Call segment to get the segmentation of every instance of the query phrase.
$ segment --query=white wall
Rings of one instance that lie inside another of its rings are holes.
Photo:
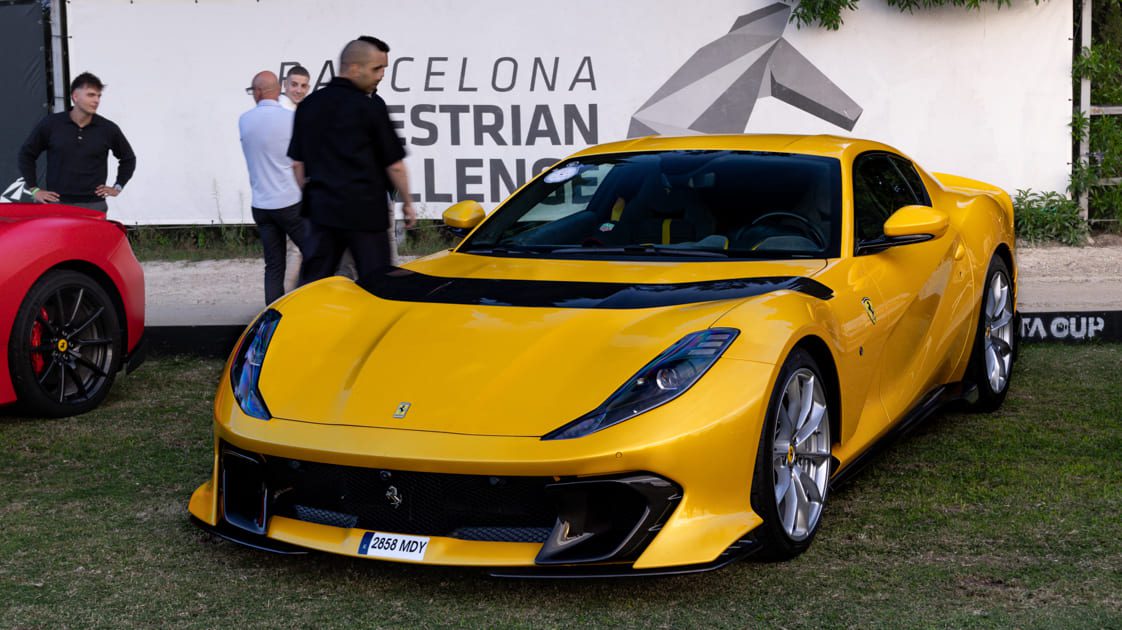
[[[626,138],[632,115],[698,50],[726,34],[740,16],[770,5],[773,0],[570,0],[561,4],[504,0],[387,2],[382,0],[71,0],[68,9],[71,76],[88,69],[108,83],[99,112],[120,125],[139,156],[137,173],[123,195],[111,202],[110,217],[133,224],[251,222],[247,176],[237,137],[237,117],[254,104],[243,91],[257,70],[279,70],[283,62],[301,62],[316,76],[348,39],[366,33],[388,40],[397,70],[379,89],[409,141],[409,165],[422,216],[435,217],[462,193],[480,195],[489,210],[507,189],[492,193],[498,170],[529,171],[535,162],[561,158],[588,144],[579,129],[566,143],[564,124],[566,105],[582,124],[595,124],[597,142]],[[1013,189],[1064,190],[1069,172],[1071,92],[1070,72],[1072,8],[1069,2],[1015,0],[1013,7],[967,11],[958,7],[904,14],[876,0],[863,0],[838,32],[789,24],[781,35],[864,111],[851,132],[770,97],[759,101],[745,129],[749,132],[829,133],[877,139],[896,146],[930,170],[962,174]],[[460,143],[453,143],[452,114],[439,112],[439,106],[498,107],[503,113],[502,146],[486,133],[478,138],[471,114],[462,115]],[[536,58],[557,77],[552,90],[533,71]],[[412,122],[415,115],[436,125],[436,143],[423,145],[431,131]],[[556,122],[559,142],[549,140],[549,121]],[[511,125],[516,108],[522,117],[517,134]],[[535,110],[550,116],[534,122]]]

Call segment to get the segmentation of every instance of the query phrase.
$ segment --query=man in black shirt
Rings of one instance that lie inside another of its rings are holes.
[[[136,158],[130,145],[117,125],[96,114],[103,88],[102,82],[93,74],[87,72],[79,75],[71,84],[72,109],[68,112],[50,114],[37,125],[19,151],[18,164],[22,177],[38,203],[63,203],[107,212],[106,198],[117,196],[135,172]],[[36,161],[43,150],[48,152],[45,188],[35,187],[37,182]],[[116,184],[107,186],[107,157],[110,150],[118,160]]]
[[[302,285],[334,274],[343,251],[349,248],[354,256],[360,282],[391,264],[387,231],[390,226],[388,210],[388,190],[394,189],[401,195],[406,227],[412,227],[417,219],[410,197],[402,143],[393,128],[383,101],[369,97],[383,77],[388,63],[388,46],[384,50],[368,41],[354,40],[347,44],[340,56],[340,74],[326,86],[305,98],[297,110],[288,156],[303,165],[307,180],[304,189],[304,210],[310,224],[308,244],[301,272]]]

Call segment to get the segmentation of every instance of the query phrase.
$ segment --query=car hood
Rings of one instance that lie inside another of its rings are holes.
[[[307,286],[276,305],[282,315],[262,367],[260,390],[273,416],[315,423],[394,428],[479,435],[540,436],[594,409],[639,370],[682,336],[707,328],[735,304],[772,291],[792,289],[792,281],[815,271],[822,261],[800,263],[793,268],[757,264],[740,270],[738,282],[705,277],[705,271],[647,268],[640,289],[619,280],[635,274],[601,265],[599,275],[573,269],[544,269],[541,263],[453,260],[452,264],[425,262],[386,275],[387,280],[364,287],[337,277]],[[457,271],[456,275],[434,276],[433,271]]]

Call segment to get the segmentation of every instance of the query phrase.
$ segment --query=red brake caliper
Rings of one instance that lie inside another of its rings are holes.
[[[44,352],[33,350],[42,344],[43,334],[43,325],[38,321],[34,321],[30,337],[30,344],[33,349],[31,353],[31,361],[33,372],[37,375],[41,374],[46,364]],[[45,308],[41,308],[39,315],[41,319],[48,320],[49,316]]]

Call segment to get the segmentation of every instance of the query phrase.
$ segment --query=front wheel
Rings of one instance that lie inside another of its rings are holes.
[[[766,559],[781,560],[793,558],[807,549],[817,531],[826,501],[831,468],[831,431],[829,397],[822,374],[813,357],[804,350],[796,348],[785,361],[771,396],[757,455],[753,478],[752,507],[765,520],[760,529],[763,545],[762,554]]]
[[[978,400],[972,408],[977,411],[987,412],[996,410],[1003,403],[1009,388],[1012,373],[1016,343],[1014,293],[1009,268],[1001,257],[995,255],[988,267],[974,344],[967,370],[967,378],[978,387]]]
[[[105,290],[89,276],[70,270],[54,270],[43,275],[31,288],[21,304],[11,334],[8,351],[11,378],[19,402],[30,415],[46,417],[62,417],[84,413],[96,407],[106,396],[120,367],[123,349],[122,332],[114,305]]]

